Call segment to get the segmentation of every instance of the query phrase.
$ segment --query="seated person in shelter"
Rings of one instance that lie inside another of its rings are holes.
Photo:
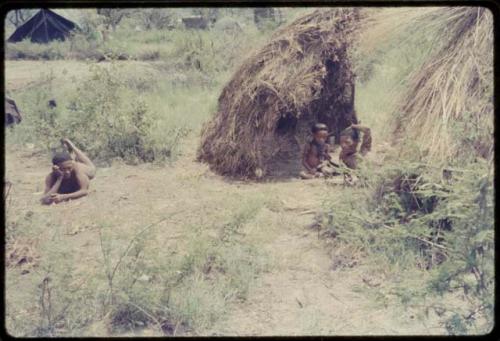
[[[55,154],[52,160],[53,165],[51,173],[47,176],[45,181],[46,187],[43,196],[41,200],[43,204],[50,204],[79,198],[88,194],[89,184],[90,180],[95,177],[96,168],[90,159],[68,139],[60,140],[69,152],[59,152]],[[74,154],[74,161],[71,154]]]
[[[304,179],[310,179],[316,177],[320,177],[338,174],[335,168],[339,166],[331,161],[331,157],[329,153],[333,151],[332,147],[327,142],[329,135],[327,126],[321,123],[317,123],[312,128],[313,139],[305,146],[302,160],[302,164],[306,170],[300,173],[300,177]]]
[[[359,124],[353,124],[345,129],[340,133],[340,141],[341,151],[339,157],[340,161],[345,164],[348,168],[352,169],[356,169],[358,165],[359,154],[364,157],[371,148],[372,140],[370,128],[363,126]],[[363,136],[360,149],[358,155],[358,147],[360,140],[359,132],[363,132]]]

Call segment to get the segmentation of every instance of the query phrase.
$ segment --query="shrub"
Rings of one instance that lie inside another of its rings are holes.
[[[69,112],[64,122],[65,132],[70,133],[76,144],[85,146],[90,157],[103,160],[118,157],[130,162],[160,160],[170,156],[175,148],[179,137],[186,133],[182,130],[174,131],[172,136],[165,136],[161,144],[154,144],[150,137],[150,132],[154,124],[148,107],[144,100],[132,92],[122,78],[118,76],[116,69],[93,67],[91,78],[81,83],[69,105]]]
[[[130,163],[160,161],[169,159],[175,155],[180,141],[190,130],[182,123],[167,120],[164,124],[154,124],[164,119],[150,109],[150,95],[144,97],[144,91],[149,93],[155,86],[147,75],[136,77],[113,65],[109,67],[94,66],[90,69],[91,76],[78,82],[75,78],[75,88],[67,88],[64,94],[58,89],[56,97],[62,99],[56,108],[50,108],[47,103],[54,95],[53,83],[54,79],[52,74],[43,75],[39,82],[44,85],[27,90],[20,99],[24,111],[30,114],[23,124],[9,132],[8,138],[21,143],[33,143],[53,152],[62,147],[59,143],[60,138],[67,137],[71,139],[87,153],[89,157],[99,162],[107,162],[116,157]],[[157,128],[163,129],[160,133]]]
[[[369,259],[378,259],[372,263],[386,270],[395,268],[393,275],[401,271],[423,272],[421,279],[425,283],[417,288],[394,283],[395,291],[405,305],[421,305],[425,297],[451,295],[461,289],[469,301],[458,313],[454,307],[440,307],[449,313],[443,322],[448,330],[458,333],[470,333],[473,329],[486,331],[491,328],[493,315],[493,268],[494,264],[493,223],[494,219],[492,165],[485,162],[478,162],[458,168],[439,170],[417,163],[406,163],[372,172],[371,181],[365,189],[353,189],[353,196],[334,197],[325,202],[325,210],[318,218],[325,235],[335,239],[337,247],[348,246],[362,252]]]

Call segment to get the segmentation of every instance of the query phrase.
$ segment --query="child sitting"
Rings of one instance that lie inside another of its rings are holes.
[[[331,156],[329,153],[333,151],[332,147],[327,142],[329,135],[327,126],[321,123],[317,123],[312,128],[313,139],[305,146],[302,161],[305,171],[300,172],[300,177],[304,179],[310,179],[316,177],[321,177],[338,174],[336,170],[337,165],[331,161]]]
[[[360,139],[359,136],[359,132],[363,132],[363,137],[361,145],[359,152],[361,156],[365,156],[368,151],[370,151],[372,142],[371,132],[369,128],[358,124],[353,124],[347,128],[342,131],[340,135],[340,142],[341,150],[339,158],[347,167],[352,169],[356,169],[358,164],[359,158],[358,151],[358,147]]]

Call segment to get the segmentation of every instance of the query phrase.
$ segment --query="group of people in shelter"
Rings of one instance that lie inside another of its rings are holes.
[[[302,164],[305,169],[299,174],[302,179],[309,179],[321,177],[343,176],[345,181],[352,184],[354,180],[352,176],[346,169],[356,169],[360,158],[370,150],[372,141],[370,129],[359,124],[353,124],[342,131],[339,138],[340,146],[339,163],[333,161],[331,154],[335,150],[328,142],[330,136],[327,125],[317,122],[312,128],[312,138],[305,146],[303,150]],[[88,195],[90,181],[95,177],[96,167],[90,159],[68,139],[64,138],[61,142],[66,151],[56,153],[52,159],[52,170],[45,180],[45,188],[41,203],[48,205],[79,198]],[[362,145],[358,148],[360,141]]]
[[[327,142],[330,136],[327,125],[320,123],[316,123],[312,128],[312,139],[305,147],[303,151],[302,164],[305,170],[300,173],[301,179],[309,179],[317,177],[328,177],[343,174],[345,181],[352,184],[354,180],[350,173],[346,169],[356,169],[361,158],[367,154],[371,149],[372,140],[370,128],[357,124],[352,124],[340,133],[339,142],[341,149],[339,156],[339,163],[334,162],[331,155],[334,151],[334,147]],[[358,148],[360,141],[362,145]],[[359,137],[362,133],[362,138]]]

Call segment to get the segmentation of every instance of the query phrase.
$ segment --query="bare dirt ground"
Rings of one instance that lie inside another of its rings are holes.
[[[184,148],[184,153],[173,165],[159,166],[146,165],[132,166],[117,164],[107,168],[100,168],[96,177],[91,184],[92,192],[88,197],[51,207],[41,206],[38,201],[43,190],[43,180],[51,166],[48,156],[26,148],[22,150],[6,147],[6,178],[13,184],[8,215],[29,215],[34,221],[45,222],[33,227],[40,260],[53,247],[72,255],[75,281],[84,280],[88,274],[100,271],[101,256],[96,225],[105,222],[112,224],[116,238],[127,239],[149,223],[156,221],[170,212],[185,212],[181,217],[170,220],[160,226],[149,247],[180,248],[188,241],[182,227],[186,224],[208,224],[221,218],[225,212],[244,202],[248,198],[270,198],[273,204],[262,209],[256,219],[245,226],[243,232],[248,240],[258,244],[272,265],[252,285],[246,301],[231,304],[224,315],[209,329],[196,331],[198,335],[353,335],[376,334],[428,334],[445,332],[428,321],[419,320],[396,303],[385,306],[374,304],[366,294],[356,290],[363,287],[367,276],[372,276],[370,270],[362,266],[333,270],[333,260],[329,254],[330,247],[309,226],[313,217],[311,212],[320,207],[322,198],[326,191],[338,191],[340,196],[344,190],[342,186],[326,187],[321,180],[302,181],[297,179],[264,183],[231,182],[213,174],[206,165],[194,162],[196,139]],[[20,304],[26,297],[13,294],[21,288],[29,293],[36,289],[28,277],[37,275],[35,270],[20,277],[20,269],[15,267],[7,272],[6,284],[7,304]],[[156,335],[156,331],[145,330],[138,333],[125,335]],[[95,335],[106,335],[105,330],[94,330]]]

